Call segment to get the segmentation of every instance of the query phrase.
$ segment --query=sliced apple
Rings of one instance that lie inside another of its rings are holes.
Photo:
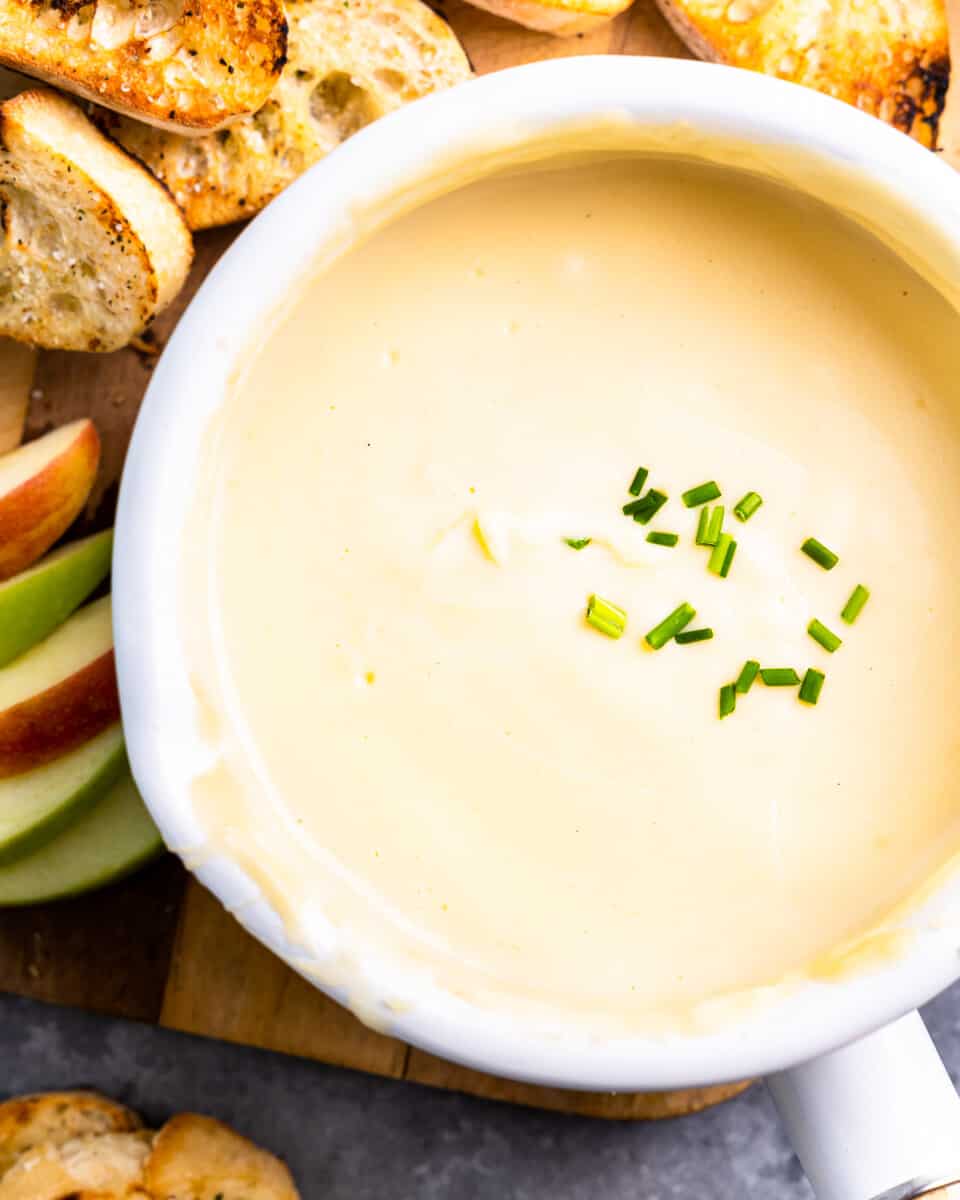
[[[85,600],[106,577],[110,570],[113,540],[112,530],[73,542],[51,553],[35,566],[0,584],[0,667],[4,667],[51,633]]]
[[[163,850],[162,840],[146,809],[129,772],[125,772],[107,793],[57,837],[33,853],[6,866],[0,866],[0,907],[32,904],[74,896],[115,881],[148,862]]]
[[[114,662],[110,596],[80,609],[53,633],[0,672],[0,779],[20,774],[52,760],[86,742],[120,718],[120,710]]]
[[[5,580],[30,566],[61,536],[81,510],[93,486],[99,462],[100,444],[96,429],[90,420],[84,419],[69,424],[0,457],[0,580]]]
[[[22,439],[36,362],[36,351],[33,347],[8,339],[0,339],[0,453],[5,453],[19,446]]]
[[[123,773],[126,761],[121,727],[119,722],[81,747],[35,770],[0,782],[0,864],[8,863],[38,849],[81,815],[107,792]]]

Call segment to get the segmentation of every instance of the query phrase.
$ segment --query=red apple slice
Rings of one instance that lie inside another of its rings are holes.
[[[105,598],[78,610],[51,635],[0,672],[0,778],[19,775],[51,761],[86,743],[119,719],[120,712],[114,664],[110,597]]]
[[[100,444],[96,429],[90,420],[81,420],[69,424],[0,457],[0,580],[6,579],[30,566],[61,536],[81,510],[91,490],[99,464]]]

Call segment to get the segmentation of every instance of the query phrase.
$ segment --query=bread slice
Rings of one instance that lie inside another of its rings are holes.
[[[22,440],[36,364],[36,352],[32,347],[7,339],[0,339],[0,455],[18,447]]]
[[[280,75],[285,56],[286,30],[282,0],[0,0],[0,63],[117,110],[170,129],[207,132],[258,109],[268,97]]]
[[[299,1200],[299,1194],[287,1168],[279,1159],[258,1147],[225,1125],[211,1118],[192,1114],[182,1114],[170,1120],[156,1136],[154,1147],[145,1165],[143,1184],[149,1195],[166,1200]]]
[[[105,1133],[132,1132],[141,1128],[140,1118],[125,1106],[92,1092],[57,1092],[16,1098],[0,1104],[0,1179],[19,1157],[45,1144],[57,1146],[81,1136],[97,1136]]]
[[[931,148],[937,144],[938,127],[946,99],[950,68],[945,0],[868,0],[862,4],[843,0],[691,0],[657,0],[668,20],[696,54],[708,59],[771,74],[828,93],[886,121]]]
[[[938,147],[943,156],[943,160],[956,169],[960,170],[960,85],[948,89],[945,105],[939,127]],[[946,0],[947,22],[950,33],[950,54],[952,62],[960,60],[960,0]]]
[[[151,1150],[153,1134],[143,1131],[81,1136],[58,1144],[48,1142],[20,1156],[0,1179],[0,1200],[64,1200],[89,1193],[101,1200],[124,1200],[139,1193],[145,1163]]]
[[[289,29],[289,60],[274,94],[257,114],[202,140],[177,137],[107,113],[99,114],[100,125],[152,170],[172,192],[194,230],[225,224],[254,214],[311,165],[367,123],[407,102],[470,78],[468,59],[449,25],[418,0],[294,0],[286,0]]]
[[[587,33],[617,16],[632,4],[634,0],[470,0],[470,3],[495,15],[533,29],[561,37],[567,37]]]
[[[24,92],[0,105],[0,220],[4,234],[0,246],[0,335],[47,348],[107,351],[124,345],[173,299],[186,277],[192,257],[192,242],[181,213],[165,190],[142,167],[100,133],[75,104],[50,90]]]

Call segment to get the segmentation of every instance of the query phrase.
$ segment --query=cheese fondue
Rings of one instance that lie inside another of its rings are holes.
[[[315,911],[346,933],[358,961],[340,962],[340,980],[359,997],[365,958],[405,962],[471,1001],[502,1006],[537,1005],[627,1027],[645,1027],[716,998],[801,976],[833,950],[870,931],[956,850],[960,836],[960,725],[952,673],[960,657],[960,580],[955,531],[960,479],[960,318],[937,292],[877,240],[819,202],[743,172],[665,158],[621,156],[504,173],[460,187],[392,221],[316,277],[254,353],[211,427],[187,548],[190,649],[199,708],[217,763],[196,781],[195,804],[213,845],[240,860],[293,925]],[[680,493],[716,479],[737,550],[726,578],[708,569],[711,548],[695,544],[700,509],[684,507]],[[818,704],[801,704],[796,687],[754,686],[721,721],[717,694],[748,662],[826,675]],[[684,601],[713,639],[650,650],[643,636]],[[622,512],[637,467],[670,499],[646,526]],[[627,614],[622,637],[607,637],[584,618],[592,594]],[[857,583],[872,593],[854,625],[839,616]],[[829,571],[800,551],[811,536],[840,556]],[[832,654],[806,632],[815,617],[843,640]],[[764,502],[744,524],[731,511],[748,490]],[[676,546],[648,542],[653,531],[677,533]]]

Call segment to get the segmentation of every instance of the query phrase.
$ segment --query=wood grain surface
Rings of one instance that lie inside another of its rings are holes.
[[[297,976],[247,935],[209,894],[188,879],[180,864],[169,857],[121,884],[80,900],[0,913],[0,990],[90,1009],[440,1087],[453,1088],[500,1100],[613,1118],[660,1118],[696,1111],[739,1092],[745,1085],[637,1095],[601,1095],[535,1087],[498,1079],[448,1063],[373,1032]],[[89,530],[110,524],[126,444],[155,359],[150,345],[106,355],[48,354],[41,357],[28,422],[29,437],[80,415],[93,416],[105,447],[101,478],[81,525]],[[688,56],[649,0],[639,0],[632,10],[589,36],[560,41],[509,25],[458,0],[436,4],[461,35],[476,70],[481,73],[539,59],[589,53]],[[190,296],[235,235],[231,229],[201,235],[190,286],[155,327],[155,343],[161,346]]]

